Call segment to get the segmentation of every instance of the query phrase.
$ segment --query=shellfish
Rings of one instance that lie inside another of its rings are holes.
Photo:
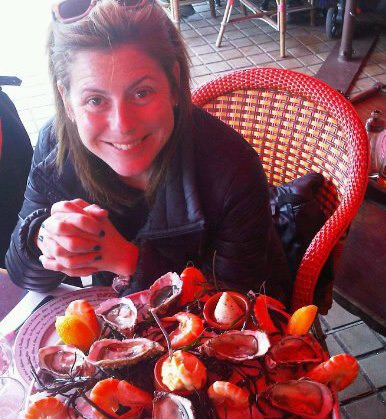
[[[153,400],[153,408],[152,419],[162,419],[166,418],[181,419],[193,419],[196,417],[194,411],[192,403],[190,400],[184,397],[176,395],[172,393],[162,392],[155,392],[155,396]]]
[[[220,359],[236,362],[240,362],[257,358],[263,356],[268,351],[270,344],[268,337],[265,332],[259,331],[244,330],[246,331],[229,331],[217,336],[211,338],[197,349],[202,353]]]
[[[284,337],[278,342],[270,348],[265,357],[265,366],[271,380],[279,382],[300,378],[306,375],[307,372],[323,361],[325,356],[321,347],[315,338],[311,334],[301,335],[289,335]]]
[[[87,359],[91,364],[107,368],[118,368],[127,365],[133,365],[143,360],[160,354],[164,352],[164,348],[158,343],[145,338],[134,338],[121,341],[113,339],[103,339],[95,342],[91,347]]]
[[[297,417],[303,418],[324,419],[332,410],[334,401],[332,394],[328,387],[322,384],[306,379],[292,380],[286,382],[278,383],[272,385],[258,395],[258,404],[260,409],[265,417],[270,417],[274,418],[285,417],[289,414],[293,414]]]
[[[151,309],[160,314],[164,314],[168,309],[177,299],[181,295],[183,283],[177,273],[170,272],[157,279],[149,289],[149,304]]]
[[[76,375],[81,376],[88,376],[93,374],[95,369],[93,366],[87,363],[86,357],[82,351],[73,346],[67,345],[58,345],[56,346],[48,346],[40,348],[38,353],[39,363],[41,369],[49,372],[55,376],[60,377],[67,377]]]
[[[112,298],[114,299],[109,299],[101,303],[95,311],[96,314],[103,319],[103,321],[119,332],[127,337],[131,337],[137,320],[137,309],[132,300],[128,298]]]

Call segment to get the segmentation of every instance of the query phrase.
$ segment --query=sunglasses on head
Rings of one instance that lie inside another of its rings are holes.
[[[101,0],[62,0],[55,3],[52,8],[53,19],[61,23],[72,23],[80,20],[87,16],[97,3],[97,2]],[[116,2],[123,6],[132,7],[137,7],[140,5],[147,3],[147,0],[116,0]]]

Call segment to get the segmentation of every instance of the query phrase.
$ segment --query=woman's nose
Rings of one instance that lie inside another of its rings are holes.
[[[113,129],[121,133],[128,133],[134,130],[136,125],[136,120],[137,118],[132,108],[126,103],[120,103],[115,106],[113,112],[111,119],[111,124]]]

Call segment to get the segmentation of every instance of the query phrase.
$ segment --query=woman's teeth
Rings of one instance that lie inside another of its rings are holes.
[[[124,144],[112,143],[113,147],[114,147],[120,150],[126,150],[124,151],[131,149],[140,144],[143,140],[142,138],[134,143],[130,144]]]

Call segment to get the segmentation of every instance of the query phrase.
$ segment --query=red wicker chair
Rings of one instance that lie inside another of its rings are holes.
[[[269,183],[275,185],[290,181],[311,171],[321,172],[327,180],[318,197],[322,207],[329,218],[310,244],[303,258],[296,277],[292,302],[292,310],[312,303],[316,284],[321,270],[332,251],[336,252],[340,248],[339,244],[363,199],[367,183],[368,157],[368,143],[364,126],[352,105],[339,93],[323,82],[313,77],[287,70],[270,68],[253,68],[233,72],[217,78],[203,85],[193,92],[193,101],[240,132],[260,155]]]

